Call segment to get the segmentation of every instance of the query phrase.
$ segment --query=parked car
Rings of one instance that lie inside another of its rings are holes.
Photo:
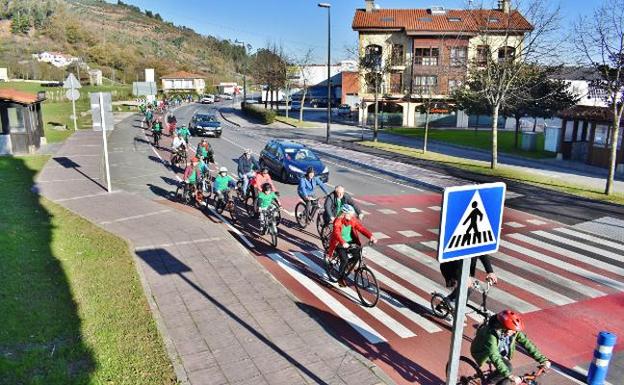
[[[292,101],[292,103],[290,105],[290,109],[295,110],[300,110],[301,108],[301,101]]]
[[[327,104],[327,99],[314,99],[310,100],[310,105],[314,108],[326,108],[328,103]],[[338,106],[337,101],[336,101],[332,99],[331,105],[332,107],[336,107]]]
[[[233,96],[228,94],[223,94],[222,96],[221,94],[221,99],[226,100],[233,100]]]
[[[268,142],[260,154],[259,161],[260,165],[268,167],[270,171],[273,175],[279,176],[280,180],[286,183],[298,183],[299,179],[304,175],[308,167],[313,167],[317,175],[322,181],[327,182],[329,178],[329,170],[314,153],[314,152],[302,144],[286,140],[276,139]]]
[[[222,130],[220,121],[212,114],[202,114],[198,113],[194,115],[189,123],[189,130],[192,136],[199,136],[210,135],[218,138],[222,135]]]
[[[213,95],[205,95],[200,99],[200,103],[203,104],[211,104],[215,102],[215,99]]]
[[[215,102],[220,102],[222,99],[219,95],[215,95],[214,98],[214,102],[217,103]]]
[[[339,115],[341,115],[346,116],[351,114],[351,106],[347,104],[341,104],[337,109],[338,116]]]

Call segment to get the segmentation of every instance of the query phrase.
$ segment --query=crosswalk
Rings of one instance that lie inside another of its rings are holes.
[[[376,308],[361,307],[354,288],[339,288],[335,285],[328,285],[321,251],[315,250],[277,252],[266,255],[292,279],[285,285],[297,296],[313,297],[317,306],[343,320],[353,331],[372,344],[407,339],[440,332],[449,328],[449,321],[436,319],[430,313],[430,299],[433,292],[447,292],[436,258],[437,241],[423,237],[402,238],[410,243],[391,243],[365,249],[365,262],[374,271],[381,288],[380,300]],[[520,233],[513,232],[503,236],[500,251],[490,256],[501,284],[490,289],[488,303],[491,312],[508,308],[524,313],[528,313],[624,291],[624,245],[595,235],[564,227],[553,227]],[[468,316],[471,321],[482,322],[481,316],[471,312]],[[470,302],[476,307],[481,298],[473,297]],[[483,277],[484,271],[478,262],[478,277]],[[516,224],[509,227],[520,229]]]

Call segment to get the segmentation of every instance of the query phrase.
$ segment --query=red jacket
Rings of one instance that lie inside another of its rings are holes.
[[[372,233],[362,225],[362,224],[354,215],[349,222],[343,216],[339,216],[334,220],[333,227],[333,231],[331,236],[330,243],[328,251],[328,255],[332,256],[336,248],[337,247],[345,243],[344,239],[342,237],[342,230],[344,225],[351,225],[351,234],[353,242],[359,245],[361,245],[358,234],[361,233],[366,237],[370,239],[372,237]]]
[[[261,173],[256,173],[252,183],[253,186],[261,190],[264,183],[268,183],[271,185],[273,192],[277,191],[277,190],[274,185],[270,175],[271,174],[267,174],[266,177]]]

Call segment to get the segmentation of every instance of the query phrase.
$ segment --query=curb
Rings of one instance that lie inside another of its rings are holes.
[[[218,110],[222,118],[227,122],[237,127],[241,127],[241,125],[240,124],[229,119],[225,116],[221,109]]]

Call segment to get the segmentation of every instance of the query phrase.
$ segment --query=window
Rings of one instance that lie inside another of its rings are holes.
[[[378,45],[370,45],[365,48],[364,66],[369,69],[374,69],[379,70],[382,65],[382,47]]]
[[[393,44],[392,46],[391,65],[396,66],[400,66],[404,65],[404,52],[403,45],[401,44]]]
[[[461,87],[463,83],[462,80],[452,79],[448,81],[448,92],[449,94],[452,93]]]
[[[414,53],[414,65],[431,66],[438,66],[439,48],[415,48]]]
[[[498,59],[499,63],[502,63],[506,61],[513,61],[515,57],[515,49],[512,47],[503,47],[498,50]]]
[[[479,45],[481,46],[477,46],[477,53],[476,57],[477,65],[481,67],[486,66],[490,55],[490,51],[489,46],[485,45]]]
[[[390,78],[390,92],[393,94],[397,94],[402,93],[403,78],[403,74],[400,72],[392,72]]]
[[[437,76],[414,76],[414,92],[418,94],[432,94],[436,92],[437,84]]]
[[[365,79],[367,87],[367,93],[375,93],[375,90],[376,86],[381,87],[381,81],[382,83],[381,75],[378,73],[371,73],[373,72],[365,74]],[[375,80],[377,80],[377,85],[375,81]]]
[[[13,133],[24,133],[26,130],[23,113],[23,109],[21,107],[17,108],[7,108],[8,114],[8,118],[10,130]]]
[[[381,21],[384,22],[393,22],[394,20],[394,18],[392,17],[385,17],[381,18]]]
[[[461,67],[466,65],[467,53],[467,47],[451,47],[450,50],[450,65],[454,67]]]
[[[424,22],[432,22],[432,18],[430,17],[421,17],[417,19],[419,20],[417,21]]]
[[[487,20],[491,23],[496,23],[500,22],[500,19],[493,17],[491,17]]]
[[[585,141],[586,122],[584,121],[579,121],[578,123],[577,130],[577,134],[576,141],[579,142]]]
[[[572,142],[573,138],[574,121],[566,121],[565,132],[564,138],[563,141],[566,142]]]
[[[597,124],[595,130],[594,142],[594,146],[606,147],[608,135],[609,127],[606,125],[601,124]]]
[[[448,20],[450,22],[461,22],[462,20],[461,18],[457,17],[449,17]]]

